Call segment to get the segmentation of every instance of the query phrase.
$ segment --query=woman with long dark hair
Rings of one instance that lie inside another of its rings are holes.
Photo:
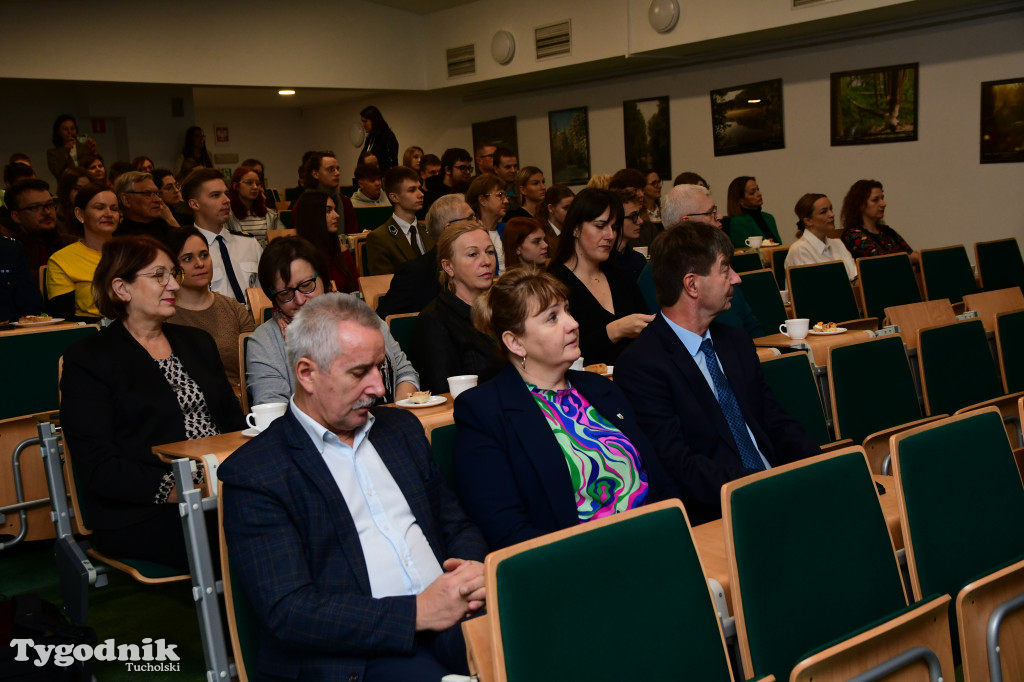
[[[841,238],[854,258],[868,257],[905,252],[916,266],[919,262],[919,256],[896,231],[885,223],[884,216],[886,205],[883,186],[878,180],[861,179],[853,184],[844,199],[841,211],[841,218],[843,230]]]
[[[197,167],[214,168],[213,163],[206,146],[205,135],[201,127],[193,126],[186,131],[181,154],[176,161],[176,176],[183,178],[192,170]]]
[[[307,190],[299,197],[293,210],[293,223],[298,235],[312,243],[327,260],[330,278],[338,292],[349,293],[358,290],[358,273],[353,255],[339,235],[339,216],[333,200],[328,193],[318,190]]]
[[[381,174],[398,165],[398,143],[395,135],[376,106],[370,105],[360,111],[360,121],[367,136],[362,152],[372,152],[377,158]]]
[[[231,202],[231,213],[228,223],[229,230],[243,231],[255,236],[262,246],[266,246],[266,234],[268,230],[279,229],[277,212],[267,207],[259,172],[251,167],[243,165],[237,168],[233,174],[227,194]]]
[[[747,238],[753,236],[771,240],[778,244],[782,244],[774,216],[762,210],[763,200],[756,178],[749,176],[739,176],[731,182],[727,191],[727,213],[729,217],[727,231],[734,245],[738,248],[745,248]]]
[[[84,140],[80,140],[77,124],[74,117],[69,114],[62,114],[55,119],[53,126],[51,140],[54,146],[47,151],[47,166],[58,182],[63,174],[64,170],[77,166],[86,155],[98,155],[96,141],[84,135]]]

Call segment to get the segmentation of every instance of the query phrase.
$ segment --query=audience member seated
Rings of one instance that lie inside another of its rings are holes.
[[[35,179],[36,175],[31,166],[22,163],[10,162],[3,168],[3,180],[4,186],[0,193],[0,234],[13,234],[15,227],[10,211],[4,202],[4,195],[7,189],[19,181],[25,179]],[[59,220],[60,210],[58,206],[58,232],[63,227],[63,223]]]
[[[116,195],[105,186],[90,184],[78,192],[74,203],[75,227],[73,233],[81,238],[53,254],[47,264],[45,283],[49,310],[52,316],[72,320],[96,322],[102,318],[94,293],[93,281],[104,244],[111,240],[120,220],[120,211]]]
[[[176,293],[175,312],[170,321],[176,324],[203,329],[214,339],[229,382],[234,387],[240,387],[240,375],[238,341],[240,334],[254,331],[255,327],[252,316],[242,304],[233,299],[209,290],[213,272],[211,255],[205,237],[195,226],[172,229],[167,238],[167,243],[171,251],[177,254],[176,261],[182,273],[181,285]]]
[[[493,155],[497,148],[495,144],[488,142],[478,142],[474,148],[474,159],[476,166],[476,174],[480,175],[484,173],[494,173],[494,160]]]
[[[163,240],[172,227],[178,226],[170,209],[164,202],[161,194],[151,174],[137,171],[131,171],[121,175],[114,187],[114,191],[121,205],[122,221],[117,231],[116,236],[149,235]]]
[[[477,331],[471,320],[471,308],[478,298],[489,289],[493,280],[495,261],[493,244],[478,220],[451,224],[440,236],[437,249],[440,268],[441,286],[438,295],[417,317],[413,332],[412,361],[420,370],[422,388],[437,393],[449,392],[447,377],[462,375],[476,375],[481,383],[494,377],[500,369],[495,338]]]
[[[433,154],[425,154],[420,163],[419,173],[425,190],[426,182],[428,178],[441,174],[441,159],[437,156]]]
[[[48,183],[39,178],[19,180],[5,192],[5,204],[10,214],[11,223],[8,236],[12,237],[21,244],[29,270],[37,276],[40,266],[45,265],[50,257],[69,243],[57,228],[55,209],[50,192]]]
[[[125,173],[133,171],[132,164],[128,161],[119,160],[114,162],[109,168],[108,173],[108,186],[112,187],[115,186],[118,178]]]
[[[56,213],[58,229],[66,234],[75,234],[72,228],[81,227],[74,214],[74,202],[78,192],[84,187],[89,184],[91,180],[88,174],[78,166],[64,171],[57,186],[57,208]]]
[[[572,202],[566,216],[563,231],[549,271],[568,287],[570,308],[580,325],[580,349],[587,364],[603,363],[614,365],[619,354],[652,320],[634,277],[608,261],[620,237],[623,219],[622,204],[612,191],[588,188],[581,191]]]
[[[316,189],[327,192],[335,202],[339,215],[339,233],[352,234],[360,232],[354,208],[349,198],[339,193],[340,181],[340,167],[337,159],[333,151],[309,152],[303,167],[303,179],[301,185],[303,190]],[[293,209],[301,192],[289,207]]]
[[[506,212],[505,221],[517,217],[536,218],[543,203],[547,189],[543,172],[535,166],[525,166],[516,173],[515,188],[515,196],[517,207]]]
[[[641,229],[643,206],[637,199],[634,193],[624,190],[614,190],[615,195],[622,203],[622,208],[624,213],[622,233],[617,241],[614,263],[620,268],[628,273],[636,280],[647,264],[645,256],[633,249],[631,243],[639,237]]]
[[[504,229],[503,219],[508,209],[509,199],[503,187],[503,181],[495,175],[485,174],[479,176],[472,181],[465,195],[466,201],[476,214],[491,240],[495,253],[498,275],[506,270],[504,248],[502,242],[502,233]]]
[[[367,136],[363,148],[363,153],[373,153],[377,158],[380,173],[385,173],[392,168],[398,166],[398,143],[394,133],[376,106],[370,105],[360,111],[360,121]]]
[[[170,170],[157,168],[152,173],[153,181],[159,190],[161,199],[169,211],[175,223],[180,226],[185,226],[195,223],[191,210],[183,200],[180,184]],[[162,208],[161,215],[166,215]]]
[[[576,194],[568,186],[555,183],[546,191],[544,200],[538,212],[537,218],[544,226],[546,239],[548,243],[550,253],[557,251],[559,238],[562,230],[566,212]]]
[[[493,171],[502,181],[509,200],[509,208],[517,208],[519,205],[515,190],[516,186],[516,178],[518,171],[518,158],[516,152],[510,149],[503,147],[498,147],[492,155],[493,163]]]
[[[782,243],[774,217],[770,214],[762,210],[763,198],[755,178],[748,176],[739,176],[731,182],[727,191],[727,213],[729,217],[725,227],[735,247],[744,248],[748,247],[746,240],[753,236],[774,241],[777,245]]]
[[[459,621],[483,607],[484,589],[482,564],[487,549],[477,529],[470,523],[434,461],[420,422],[407,410],[372,407],[385,392],[377,367],[386,360],[385,343],[373,311],[358,299],[332,293],[310,303],[297,316],[287,335],[288,372],[298,377],[288,412],[233,454],[217,472],[224,484],[223,519],[232,568],[253,608],[259,631],[259,657],[250,675],[264,679],[438,682],[450,672],[467,673],[466,652]]]
[[[131,168],[137,171],[149,173],[153,172],[155,168],[154,162],[148,156],[137,156],[131,160]]]
[[[472,158],[467,150],[460,148],[449,148],[442,154],[440,173],[432,176],[428,173],[425,177],[423,186],[425,194],[423,212],[428,211],[432,203],[442,196],[452,193],[465,193],[472,178]],[[429,168],[427,162],[429,157],[425,157],[421,165],[425,169]],[[421,170],[421,174],[426,171]]]
[[[424,197],[420,181],[416,172],[404,166],[400,166],[387,171],[384,180],[384,190],[394,209],[393,215],[387,222],[371,231],[366,238],[367,274],[372,275],[392,274],[401,265],[434,248],[434,241],[423,223],[418,222],[417,214],[423,207]]]
[[[595,174],[597,175],[592,175],[586,186],[587,188],[596,189],[608,189],[610,181],[612,176],[609,174]]]
[[[427,229],[434,245],[429,251],[399,266],[396,270],[387,293],[378,300],[377,313],[384,320],[390,315],[419,312],[439,294],[439,267],[436,243],[442,232],[450,226],[467,221],[476,221],[476,216],[465,202],[463,194],[449,194],[436,201],[426,216]]]
[[[239,430],[246,427],[239,404],[228,382],[213,339],[202,330],[165,323],[174,313],[179,274],[173,253],[165,245],[148,236],[116,238],[106,244],[94,279],[99,312],[116,322],[71,346],[65,351],[61,387],[61,423],[75,466],[79,492],[85,499],[93,532],[91,539],[100,550],[114,555],[154,561],[188,571],[186,551],[170,464],[162,463],[151,451],[152,446]]]
[[[182,152],[176,160],[175,167],[177,177],[183,178],[196,168],[215,168],[206,146],[206,137],[201,127],[193,126],[186,131],[182,148]]]
[[[379,168],[379,162],[377,156],[371,151],[364,150],[358,155],[356,166],[362,165],[364,164],[373,166]]]
[[[293,214],[293,224],[299,236],[309,241],[326,259],[329,270],[329,279],[334,285],[334,290],[345,293],[351,293],[358,290],[358,272],[355,260],[344,239],[339,236],[339,216],[332,198],[325,192],[318,190],[310,190],[303,193],[297,201]]]
[[[268,207],[259,174],[254,168],[243,165],[237,168],[232,176],[230,187],[227,191],[231,210],[227,224],[229,231],[245,233],[255,237],[261,246],[265,246],[267,239],[266,234],[268,230],[280,229],[277,211]]]
[[[647,183],[647,175],[639,170],[628,168],[617,171],[609,180],[607,188],[612,191],[621,190],[634,194],[638,203],[643,205],[644,197],[644,188]],[[661,223],[649,222],[642,222],[639,236],[632,241],[631,246],[649,247],[655,236],[663,229]]]
[[[412,169],[418,172],[421,170],[421,162],[424,156],[424,152],[422,148],[417,146],[410,146],[404,151],[403,156],[402,165]]]
[[[661,198],[663,182],[657,172],[649,169],[645,173],[646,182],[642,189],[643,195],[643,209],[642,220],[646,223],[662,223],[660,202]]]
[[[673,181],[673,187],[683,184],[687,184],[698,185],[710,190],[710,186],[704,178],[697,173],[686,171],[677,175]]]
[[[532,265],[543,269],[547,263],[549,248],[545,238],[544,229],[538,221],[532,218],[517,217],[510,220],[505,226],[502,237],[506,268],[510,270],[521,265]]]
[[[0,322],[17,321],[21,316],[34,315],[45,312],[38,284],[38,274],[30,271],[20,243],[12,238],[0,235]]]
[[[919,256],[895,230],[884,223],[884,214],[886,206],[882,184],[875,180],[862,179],[853,184],[844,199],[841,214],[843,232],[841,238],[854,259],[897,253],[907,253],[911,261],[916,267],[919,263]]]
[[[785,262],[787,268],[794,266],[842,260],[851,281],[857,278],[856,262],[841,240],[827,237],[828,231],[834,229],[835,222],[832,205],[828,197],[822,194],[809,193],[802,196],[795,206],[795,212],[798,218],[797,238],[788,251]]]
[[[85,169],[94,183],[109,185],[106,166],[103,157],[98,154],[88,154],[80,158],[79,162],[79,166]]]
[[[720,488],[726,482],[768,468],[816,454],[820,449],[776,401],[765,381],[751,338],[743,331],[714,321],[717,315],[729,308],[733,287],[741,281],[730,265],[734,248],[728,237],[717,227],[696,223],[662,232],[651,246],[652,270],[662,311],[615,364],[615,383],[626,393],[647,436],[651,439],[664,468],[678,487],[693,525],[721,517]]]
[[[245,304],[244,289],[257,286],[257,270],[262,250],[257,240],[251,236],[230,231],[227,226],[231,208],[223,173],[211,168],[196,168],[185,179],[182,185],[182,194],[194,214],[195,225],[203,235],[211,249],[212,279],[210,286],[211,290],[233,298],[240,303]]]
[[[76,121],[74,117],[64,113],[55,119],[52,132],[52,141],[53,147],[47,151],[47,165],[51,173],[58,182],[66,169],[73,168],[79,165],[86,156],[98,154],[96,142],[90,137],[85,136],[80,140]]]
[[[326,292],[328,267],[323,255],[310,243],[299,236],[277,238],[269,243],[259,263],[259,272],[262,289],[272,303],[274,311],[272,319],[258,326],[249,340],[246,361],[247,385],[252,394],[252,404],[287,401],[295,389],[294,367],[286,360],[285,341],[288,326],[298,311],[308,302]],[[385,387],[384,401],[389,402],[405,398],[420,386],[419,376],[397,343],[391,336],[384,321],[377,319],[385,340],[386,362],[380,367]]]
[[[358,187],[351,197],[353,206],[357,208],[367,208],[388,207],[392,206],[382,189],[381,172],[377,166],[368,164],[361,164],[356,166],[353,180]]]
[[[461,500],[493,550],[676,495],[622,391],[610,380],[592,373],[568,369],[580,357],[578,324],[569,313],[566,286],[549,274],[526,268],[510,269],[477,303],[474,320],[479,329],[494,336],[505,362],[497,378],[462,394],[455,402],[456,439],[455,473]]]

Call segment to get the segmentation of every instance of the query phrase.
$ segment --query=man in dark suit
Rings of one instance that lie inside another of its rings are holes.
[[[465,201],[463,193],[445,195],[438,200],[427,213],[426,222],[428,232],[435,245],[424,254],[399,266],[396,270],[388,291],[378,302],[377,313],[383,319],[390,315],[419,312],[436,297],[439,291],[439,268],[436,243],[443,231],[450,225],[463,220],[475,218],[475,214]]]
[[[484,606],[482,559],[487,551],[479,531],[467,519],[432,458],[422,427],[413,414],[394,408],[371,408],[383,391],[379,370],[386,353],[376,314],[361,301],[342,294],[326,294],[306,304],[288,328],[287,354],[296,374],[295,393],[286,414],[231,456],[218,472],[224,484],[223,509],[228,552],[240,582],[260,621],[259,674],[270,679],[438,682],[445,674],[467,670],[460,621]]]
[[[764,378],[751,338],[742,330],[715,322],[716,316],[730,308],[733,288],[741,280],[731,267],[732,243],[720,229],[697,222],[668,230],[657,236],[651,247],[653,274],[661,312],[617,361],[614,381],[624,390],[669,475],[675,480],[693,524],[721,517],[720,489],[724,483],[764,469],[820,453],[818,446],[778,404]]]
[[[418,223],[416,214],[423,206],[423,193],[418,172],[404,166],[396,166],[386,173],[384,179],[384,189],[394,208],[394,213],[388,221],[370,232],[366,238],[368,275],[393,274],[399,265],[412,260],[433,248],[434,240],[428,232],[425,225]]]

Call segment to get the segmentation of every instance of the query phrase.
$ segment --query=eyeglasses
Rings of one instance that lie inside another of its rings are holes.
[[[150,199],[156,198],[160,194],[159,190],[154,190],[138,191],[130,190],[122,193],[126,194],[138,194]]]
[[[181,190],[181,185],[176,182],[172,184],[165,185],[160,189],[163,191],[170,191]]]
[[[658,179],[648,182],[647,184],[655,187],[659,187],[662,186],[662,182],[663,182],[659,177]]]
[[[470,221],[479,223],[479,220],[475,214],[470,215],[465,217],[453,219],[446,224],[450,226],[460,222],[465,222]]]
[[[716,205],[713,205],[709,211],[701,213],[697,213],[685,214],[684,217],[695,217],[700,216],[713,217],[718,215],[718,209]]]
[[[184,271],[179,268],[172,270],[167,270],[161,269],[151,273],[138,273],[138,277],[146,277],[151,278],[157,282],[160,286],[166,286],[171,278],[173,277],[179,284],[183,282],[184,276]]]
[[[640,221],[641,211],[638,210],[628,214],[624,214],[624,218],[634,223],[639,223]]]
[[[452,167],[456,170],[467,172],[472,172],[472,165],[468,164],[457,164]]]
[[[17,209],[11,209],[16,211],[33,213],[50,212],[55,212],[56,209],[52,202],[48,202],[33,204]]]
[[[495,196],[505,200],[509,199],[507,193],[503,191],[499,191],[497,192],[488,193],[480,195],[482,197],[486,197]]]
[[[271,294],[275,301],[280,304],[290,303],[295,297],[296,293],[301,293],[305,295],[313,293],[317,286],[318,273],[314,273],[314,277],[310,279],[302,281],[296,287],[285,288]]]

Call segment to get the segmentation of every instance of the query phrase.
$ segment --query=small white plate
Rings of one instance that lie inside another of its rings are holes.
[[[444,403],[448,400],[445,396],[437,395],[433,395],[424,403],[411,403],[408,398],[394,402],[396,406],[415,409],[436,406]]]
[[[241,435],[251,438],[256,436],[260,434],[261,430],[252,427],[241,431]]]
[[[15,326],[24,327],[28,327],[45,326],[65,321],[64,318],[50,318],[50,319],[34,322],[30,322],[22,323],[17,321],[12,323]]]
[[[839,327],[834,330],[830,331],[817,331],[812,328],[808,332],[809,335],[834,335],[844,333],[849,330]]]

